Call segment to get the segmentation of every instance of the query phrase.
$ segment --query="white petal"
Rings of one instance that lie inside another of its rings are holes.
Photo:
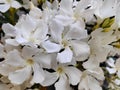
[[[20,3],[16,1],[14,1],[11,3],[11,7],[13,7],[17,9],[21,7]]]
[[[93,39],[91,39],[91,41],[89,45],[90,45],[91,53],[90,58],[100,62],[102,62],[106,61],[106,59],[108,55],[110,52],[110,50],[114,49],[110,46],[106,44],[107,45],[103,45],[104,42],[101,42],[104,40],[100,38],[104,37],[102,36],[98,39],[97,38],[98,36],[97,37]],[[95,39],[96,39],[97,39],[96,41]],[[96,31],[96,30],[95,29],[95,31]],[[96,35],[97,35],[97,34],[96,33]],[[108,44],[109,44],[109,43],[108,42]],[[104,53],[103,54],[103,52],[104,52]]]
[[[86,76],[83,77],[85,78],[82,78],[78,86],[78,90],[89,90],[88,83]]]
[[[89,90],[102,90],[102,87],[101,87],[99,82],[94,78],[90,76],[88,78],[88,82]]]
[[[59,52],[61,48],[61,45],[54,43],[50,41],[46,41],[42,43],[43,48],[45,49],[47,53],[50,53]]]
[[[69,15],[70,13],[70,16],[73,12],[72,13],[72,8],[73,0],[68,0],[70,1],[66,0],[62,0],[60,3],[60,10],[65,13]]]
[[[36,18],[40,18],[42,16],[42,12],[41,9],[38,8],[38,7],[34,7],[30,10],[29,15]]]
[[[69,40],[70,39],[74,39],[77,40],[75,39],[80,40],[88,37],[87,30],[84,29],[85,24],[83,23],[85,22],[80,21],[82,22],[77,22],[73,24],[72,23],[69,31],[68,31],[65,37],[65,38]]]
[[[64,29],[62,23],[58,20],[52,20],[50,23],[50,32],[52,37],[55,42],[61,42],[62,38],[62,33]]]
[[[8,4],[2,4],[4,5],[0,5],[0,11],[4,13],[10,8],[10,5]]]
[[[114,82],[116,85],[120,85],[120,80],[119,79],[115,79]]]
[[[20,54],[21,53],[16,50],[12,50],[14,51],[10,51],[7,55],[7,56],[6,60],[7,58],[6,63],[12,66],[14,66],[19,67],[20,65],[20,67],[23,66],[24,66],[24,61],[20,55]]]
[[[33,35],[33,39],[34,37],[36,41],[37,40],[39,41],[38,45],[39,44],[43,41],[47,39],[48,30],[48,26],[44,23],[46,22],[40,22],[39,26],[38,27],[35,31]]]
[[[20,44],[14,39],[6,39],[5,41],[6,43],[14,46],[18,46]]]
[[[72,90],[70,87],[67,77],[64,75],[62,75],[58,81],[58,82],[55,83],[55,86],[56,90]]]
[[[2,28],[5,33],[5,35],[11,36],[15,36],[16,35],[16,31],[15,27],[8,23],[7,24],[3,24],[2,27]]]
[[[60,22],[60,24],[64,25],[62,26],[67,26],[73,23],[74,22],[74,18],[72,18],[66,15],[57,15],[56,14],[55,19]]]
[[[89,60],[83,63],[83,67],[86,69],[93,69],[97,67],[99,67],[99,62],[93,59],[89,59]]]
[[[31,74],[31,67],[25,67],[25,68],[18,70],[17,70],[14,72],[10,73],[8,77],[10,81],[14,84],[21,84],[25,81],[29,79]]]
[[[97,79],[103,81],[105,79],[103,70],[99,67],[95,67],[97,68],[89,69],[87,70],[89,74],[96,78]]]
[[[10,73],[14,71],[15,71],[15,67],[13,67],[7,64],[1,63],[0,64],[0,74],[6,76],[10,75],[8,74]]]
[[[45,80],[40,84],[44,86],[49,86],[53,84],[57,81],[58,77],[59,76],[55,73],[50,73],[46,71],[45,74],[46,78],[45,76]]]
[[[65,50],[60,53],[58,53],[57,58],[57,59],[60,63],[64,63],[71,62],[73,57],[73,53],[68,46],[67,48],[66,46]]]
[[[113,58],[109,58],[106,62],[109,66],[114,67],[115,67],[115,60]]]
[[[99,13],[96,13],[99,17],[104,18],[110,17],[116,15],[116,10],[117,6],[116,8],[117,4],[116,1],[118,0],[111,0],[111,2],[108,1],[110,0],[105,0],[99,10]]]
[[[81,71],[74,67],[66,67],[65,69],[65,73],[66,73],[69,79],[70,84],[75,85],[77,85],[80,81],[81,75]]]
[[[32,84],[36,83],[40,83],[44,81],[45,77],[43,69],[36,63],[35,63],[33,67],[33,69],[34,73],[33,78],[31,82]]]
[[[31,32],[33,32],[36,28],[36,24],[37,22],[33,19],[34,18],[29,15],[26,15],[26,16],[19,20],[22,20],[16,24],[16,28],[21,32],[18,32],[24,36],[22,37],[27,37],[25,38],[29,37],[31,36],[27,36],[31,34]]]
[[[38,50],[38,48],[31,47],[25,46],[24,48],[23,46],[22,53],[22,57],[23,55],[24,59],[28,59],[32,58],[33,55],[37,54]]]
[[[112,68],[106,67],[107,71],[111,74],[112,74],[116,73],[116,69],[114,68]]]
[[[76,41],[71,41],[71,43],[74,53],[77,58],[79,58],[78,61],[82,61],[87,59],[90,53],[90,48],[88,44],[84,42]]]
[[[43,54],[39,54],[39,55],[34,57],[34,58],[42,67],[50,69],[51,68],[53,63],[55,63],[54,59],[55,61],[56,59],[56,54],[49,54],[41,53]]]
[[[94,78],[90,76],[86,75],[85,77],[84,75],[78,87],[78,90],[102,90],[101,86],[100,88],[100,83]]]
[[[19,35],[17,35],[15,39],[17,41],[15,42],[19,42],[18,43],[23,45],[23,44],[28,42],[28,40],[23,37]]]
[[[76,11],[81,11],[85,9],[87,6],[88,8],[89,3],[90,5],[91,0],[80,0],[82,1],[78,2],[78,4],[76,8],[77,8]]]
[[[86,70],[87,68],[88,73],[93,76],[100,80],[104,80],[105,76],[104,78],[104,72],[103,71],[99,66],[99,62],[95,60],[91,59],[87,61],[88,62],[83,63],[83,66]]]

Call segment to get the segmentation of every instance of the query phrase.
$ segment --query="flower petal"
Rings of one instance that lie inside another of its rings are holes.
[[[45,76],[45,80],[40,84],[44,86],[49,86],[53,84],[57,81],[58,77],[59,76],[55,73],[50,73],[46,71],[45,74],[46,78]]]
[[[18,46],[20,44],[14,39],[6,39],[5,41],[6,43],[14,46]]]
[[[68,0],[70,1],[66,0],[62,0],[60,3],[60,10],[66,14],[70,15],[69,14],[71,15],[73,13],[72,8],[73,0]]]
[[[20,3],[16,1],[14,1],[11,3],[11,7],[12,7],[17,9],[21,7]]]
[[[83,63],[83,67],[86,69],[93,69],[97,67],[99,67],[99,62],[93,59],[89,59],[89,60]]]
[[[112,68],[106,67],[107,71],[111,74],[117,73],[115,72],[118,71],[114,68]]]
[[[94,78],[90,76],[87,75],[83,77],[78,87],[79,90],[102,90],[102,89],[99,82]],[[92,82],[92,83],[91,84],[91,82]]]
[[[10,73],[8,77],[10,81],[14,84],[21,84],[28,79],[29,79],[29,78],[31,74],[31,67],[25,67],[25,68],[18,70],[17,70],[14,72]]]
[[[32,47],[24,46],[22,50],[22,57],[23,55],[24,59],[28,59],[32,58],[32,56],[38,53],[39,49],[34,47]]]
[[[102,90],[102,87],[101,87],[99,82],[94,78],[90,76],[88,76],[88,82],[89,90]],[[91,82],[92,82],[92,83],[91,84]]]
[[[2,27],[2,28],[5,33],[5,35],[10,36],[15,36],[16,35],[16,31],[15,27],[8,23],[7,24],[3,24]]]
[[[47,39],[48,30],[48,26],[45,24],[46,23],[41,21],[38,27],[35,31],[33,35],[33,38],[36,38],[34,39],[39,41],[40,42],[36,44],[39,44],[43,41]]]
[[[102,81],[105,79],[103,70],[99,67],[95,67],[97,68],[93,68],[92,70],[89,69],[87,70],[89,74],[96,78],[97,79],[101,80]]]
[[[70,29],[65,36],[66,39],[71,40],[69,39],[74,39],[77,40],[75,39],[79,40],[84,39],[88,37],[87,30],[83,29],[85,28],[85,23],[82,21],[78,22],[77,22],[73,24],[71,24]]]
[[[97,15],[102,18],[105,18],[110,17],[116,15],[117,4],[117,0],[111,0],[111,2],[108,1],[110,0],[105,0],[102,5],[99,9],[98,13],[97,11],[96,14]]]
[[[86,60],[88,57],[90,53],[90,49],[89,45],[85,42],[77,41],[71,41],[71,46],[72,44],[73,51],[76,57],[77,58],[79,58],[76,60],[81,61]]]
[[[65,50],[60,53],[58,53],[57,58],[57,59],[60,63],[64,63],[71,62],[73,57],[73,53],[68,46],[67,48],[66,46]]]
[[[66,26],[70,25],[74,22],[74,18],[69,17],[71,16],[63,15],[56,15],[55,18],[55,20],[59,21],[60,24],[64,26]]]
[[[55,19],[51,21],[50,24],[50,32],[52,37],[55,42],[61,42],[62,38],[62,33],[64,29],[62,23],[58,20]]]
[[[24,61],[20,55],[20,52],[16,51],[18,50],[14,50],[12,51],[11,51],[7,54],[6,63],[12,66],[19,67],[20,65],[20,67],[25,65],[24,62]]]
[[[106,62],[110,67],[115,67],[115,60],[113,58],[109,58]]]
[[[44,81],[45,77],[43,69],[36,63],[33,65],[33,69],[34,73],[31,83],[33,84],[36,83],[40,83]]]
[[[69,79],[70,84],[75,85],[77,85],[80,81],[81,75],[81,71],[74,67],[66,67],[65,69],[65,73],[66,73]]]
[[[47,53],[50,53],[59,52],[61,48],[61,45],[54,43],[48,40],[48,41],[43,42],[42,45],[44,49],[45,49]]]
[[[6,76],[10,75],[8,74],[10,73],[14,71],[15,71],[15,67],[13,67],[9,65],[4,63],[0,63],[0,74]]]
[[[58,81],[58,82],[55,83],[55,86],[56,90],[72,90],[70,87],[68,80],[65,74],[63,75],[62,75]]]
[[[39,63],[42,67],[50,69],[53,65],[54,62],[55,64],[56,58],[56,54],[48,54],[42,53],[38,55],[37,55],[34,57],[32,58]]]
[[[10,8],[10,5],[8,4],[3,4],[1,5],[0,6],[0,11],[4,13]]]

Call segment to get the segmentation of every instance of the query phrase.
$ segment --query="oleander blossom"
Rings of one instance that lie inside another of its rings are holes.
[[[120,90],[120,36],[120,0],[0,0],[0,90],[42,90],[44,89],[49,90],[50,86],[53,90]]]

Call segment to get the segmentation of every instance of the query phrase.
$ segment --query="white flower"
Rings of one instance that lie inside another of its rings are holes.
[[[114,32],[112,30],[108,32],[103,32],[103,29],[100,28],[92,32],[91,37],[92,37],[88,43],[89,43],[91,52],[90,53],[90,59],[92,59],[96,60],[100,62],[102,62],[106,60],[106,58],[111,51],[112,51],[113,47],[110,45],[108,44],[110,44],[114,41],[116,41],[116,35],[115,37],[112,33]]]
[[[99,82],[94,78],[86,72],[83,72],[83,74],[81,78],[81,80],[78,86],[78,90],[102,90],[102,87],[101,87]]]
[[[67,25],[71,25],[69,24],[73,23],[77,21],[81,21],[82,20],[83,22],[83,19],[87,22],[91,20],[93,16],[93,12],[94,10],[95,9],[91,8],[92,4],[92,0],[89,0],[85,1],[87,0],[82,0],[78,2],[76,6],[74,6],[74,2],[75,4],[76,0],[73,2],[73,0],[68,0],[70,1],[66,0],[61,0],[60,5],[60,9],[59,7],[60,11],[59,9],[59,14],[55,16],[55,19],[59,20],[62,24],[66,26]],[[91,7],[87,9],[86,10],[87,7]]]
[[[65,90],[71,90],[70,85],[71,84],[73,85],[77,85],[79,83],[81,75],[81,71],[76,68],[72,66],[63,65],[61,64],[62,65],[58,65],[54,67],[55,72],[51,73],[46,72],[46,77],[44,82],[42,82],[43,87],[44,86],[48,86],[53,84],[54,82],[55,84],[55,86],[56,90],[62,90],[60,89]]]
[[[0,0],[0,3],[3,3],[1,4],[0,5],[0,11],[4,13],[9,10],[10,7],[15,8],[17,9],[21,7],[20,3],[15,0]]]
[[[86,69],[87,73],[96,78],[99,80],[103,81],[105,79],[103,70],[102,69],[99,65],[100,64],[97,60],[91,59],[89,59],[89,60],[83,63],[83,67]]]
[[[78,90],[84,90],[82,89],[87,90],[97,90],[95,89],[99,90],[102,90],[102,86],[101,88],[100,83],[101,82],[105,79],[103,70],[99,67],[99,62],[98,61],[93,59],[89,59],[89,60],[83,63],[83,67],[86,69],[83,73],[81,77],[80,84],[79,82]]]
[[[85,24],[82,22],[77,22],[73,24],[72,23],[70,27],[64,27],[59,21],[55,19],[56,20],[54,20],[50,23],[51,29],[51,36],[53,40],[57,43],[59,43],[59,46],[60,44],[62,48],[60,48],[64,50],[60,52],[59,51],[57,58],[58,61],[62,63],[64,63],[71,62],[71,61],[73,57],[73,56],[77,58],[77,56],[80,60],[84,60],[88,57],[89,53],[89,47],[87,43],[82,41],[82,39],[88,38],[87,37],[87,31],[83,29],[85,28],[81,26]],[[49,47],[44,48],[46,49],[46,51],[50,50],[47,48]],[[43,42],[43,46],[44,44],[46,42]],[[82,27],[79,27],[80,26]]]
[[[9,65],[14,66],[12,67],[16,68],[16,70],[9,73],[8,77],[10,81],[14,84],[21,84],[25,81],[29,79],[30,79],[30,78],[32,75],[33,72],[33,76],[31,82],[32,83],[41,83],[44,79],[44,72],[42,68],[42,63],[45,64],[45,61],[41,61],[44,59],[41,60],[39,56],[37,55],[38,51],[38,49],[37,48],[33,48],[25,46],[22,50],[21,54],[18,50],[16,50],[10,51],[7,55],[6,63]],[[48,60],[48,62],[47,65],[49,62]]]
[[[0,46],[0,61],[1,59],[0,64],[0,74],[6,76],[8,76],[9,73],[15,70],[15,68],[7,64],[6,63],[7,55],[8,51],[5,46],[4,47],[1,43]]]
[[[27,45],[34,46],[40,45],[40,43],[47,39],[48,27],[44,21],[42,20],[37,20],[33,18],[28,15],[24,16],[23,16],[15,26],[11,26],[13,25],[6,23],[8,24],[3,24],[3,26],[2,27],[6,35],[6,36],[15,37],[12,39],[10,38],[6,39],[6,43],[10,44],[11,45],[18,46],[19,44],[23,45]]]

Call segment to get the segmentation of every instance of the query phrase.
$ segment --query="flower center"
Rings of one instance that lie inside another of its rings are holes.
[[[74,13],[74,14],[73,18],[76,20],[79,20],[80,17],[78,13]]]
[[[35,42],[35,39],[31,37],[32,38],[29,38],[30,43],[31,42]]]
[[[57,70],[57,71],[59,74],[63,73],[63,68],[61,67],[60,66]]]
[[[63,40],[62,43],[62,44],[64,47],[68,46],[68,41],[67,40]]]
[[[26,65],[33,65],[34,63],[33,59],[27,59],[26,63],[28,64]]]
[[[12,0],[7,0],[8,3],[12,2],[10,1]]]

